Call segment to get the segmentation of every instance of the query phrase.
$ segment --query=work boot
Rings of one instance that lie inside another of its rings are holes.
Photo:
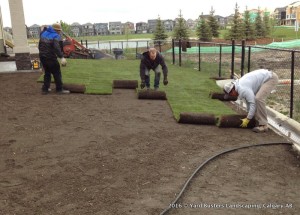
[[[42,89],[42,94],[45,95],[49,93],[50,91],[51,93],[51,88],[47,88],[49,89],[47,90]]]
[[[258,133],[262,133],[268,131],[268,126],[266,125],[261,125],[256,127],[255,127],[251,130],[254,132]]]
[[[63,90],[56,91],[56,93],[61,94],[69,94],[71,92],[69,90],[61,89]]]
[[[46,95],[50,92],[48,91],[42,90],[42,94],[45,95]]]

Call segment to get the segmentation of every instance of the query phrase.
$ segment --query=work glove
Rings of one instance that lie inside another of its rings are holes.
[[[168,80],[166,76],[163,81],[163,84],[166,85],[168,84]]]
[[[67,64],[67,62],[65,58],[63,56],[61,59],[61,64],[62,66],[66,66]]]
[[[239,126],[245,128],[249,125],[247,124],[251,121],[247,118],[243,118],[245,119],[240,119],[242,120],[242,124]]]
[[[145,88],[145,80],[142,80],[140,85],[141,89]]]

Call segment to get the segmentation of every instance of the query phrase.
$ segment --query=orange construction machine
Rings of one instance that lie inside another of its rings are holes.
[[[88,49],[74,39],[64,33],[63,34],[65,38],[63,41],[63,47],[64,57],[68,58],[85,59],[94,59],[95,57],[93,52],[89,49]]]

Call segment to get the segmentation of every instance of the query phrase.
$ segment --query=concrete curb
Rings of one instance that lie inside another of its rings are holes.
[[[300,123],[276,111],[269,107],[267,107],[267,110],[268,116],[272,117],[278,124],[278,125],[286,128],[297,134],[300,134]]]
[[[15,71],[0,71],[0,76],[2,74],[17,73],[33,73],[42,72],[42,70],[19,70]]]
[[[296,149],[300,151],[300,135],[299,137],[300,131],[300,123],[282,114],[267,106],[268,122],[268,123],[272,128],[273,130],[281,135],[285,136],[292,140],[294,144]],[[244,110],[246,110],[246,104],[242,101],[238,99],[237,101],[233,102],[232,102],[240,107]]]

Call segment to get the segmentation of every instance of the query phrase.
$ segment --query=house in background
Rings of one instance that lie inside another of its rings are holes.
[[[286,25],[286,8],[288,7],[282,7],[280,8],[276,8],[274,11],[274,12],[273,16],[276,21],[276,24],[279,25]]]
[[[150,19],[152,20],[148,20],[148,33],[154,33],[156,29],[157,21],[157,19]]]
[[[127,23],[122,24],[122,34],[135,34],[135,32],[134,23],[130,22],[125,22]]]
[[[188,19],[186,22],[188,28],[192,30],[195,30],[197,25],[197,21],[196,20]]]
[[[41,31],[41,26],[40,26],[36,24],[33,25],[29,27],[27,27],[27,34],[28,38],[39,38]]]
[[[2,29],[12,35],[13,33],[12,32],[12,28],[10,27],[5,27]]]
[[[94,25],[95,31],[95,35],[108,35],[109,33],[108,27],[108,23],[95,23]]]
[[[113,35],[120,34],[118,35],[122,34],[122,25],[120,21],[116,21],[118,22],[109,22],[109,33]]]
[[[170,32],[173,31],[175,24],[175,22],[173,20],[169,19],[165,20],[162,21],[166,32]]]
[[[147,33],[148,29],[148,24],[145,22],[140,22],[136,23],[136,34],[143,34]]]
[[[227,19],[224,17],[217,15],[215,15],[215,17],[220,27],[220,29],[225,29],[227,24]]]
[[[70,31],[72,32],[72,36],[77,37],[81,36],[82,30],[81,31],[81,26],[78,22],[74,22],[74,23],[70,25]]]
[[[300,1],[296,1],[298,2],[295,2],[291,4],[286,7],[286,25],[291,26],[295,26],[296,23],[299,23],[300,19]]]
[[[87,24],[83,24],[82,27],[82,36],[94,36],[95,34],[94,29],[94,25],[90,23],[85,23]]]

